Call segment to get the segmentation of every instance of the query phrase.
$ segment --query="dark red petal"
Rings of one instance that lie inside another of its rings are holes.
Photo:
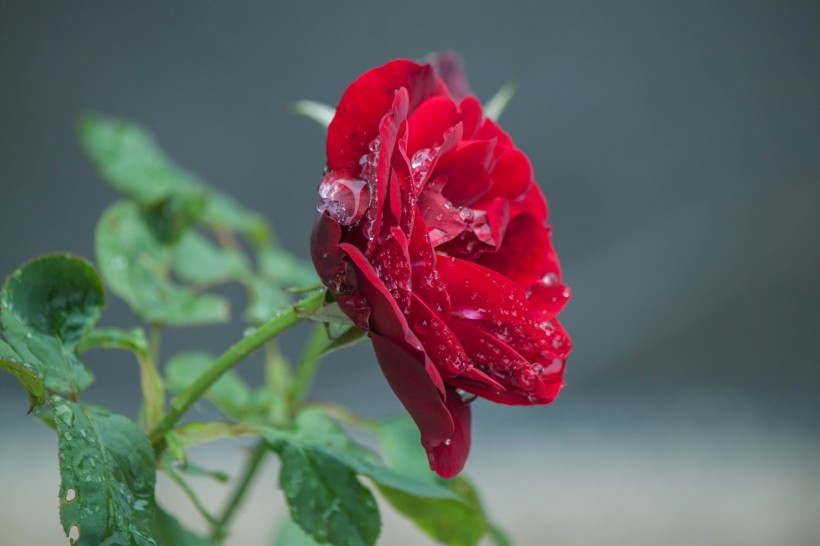
[[[525,289],[530,287],[549,272],[560,271],[556,255],[550,241],[550,230],[544,226],[528,213],[517,216],[510,221],[502,244],[495,253],[485,254],[478,259],[477,263],[513,280]]]
[[[343,312],[352,319],[358,328],[368,329],[370,309],[366,302],[358,295],[358,282],[356,273],[354,269],[345,258],[345,252],[340,248],[341,226],[326,214],[317,214],[311,236],[311,254],[314,265],[321,280],[330,290]]]
[[[484,119],[482,123],[477,130],[474,136],[475,139],[488,139],[497,138],[500,148],[513,148],[514,146],[513,142],[509,135],[499,127],[496,123],[489,119]]]
[[[370,330],[389,339],[396,343],[408,346],[408,350],[412,349],[421,350],[422,346],[410,329],[406,321],[404,314],[391,294],[372,266],[359,249],[352,245],[343,242],[340,246],[346,253],[355,266],[357,274],[357,282],[360,295],[368,302],[372,312],[370,318]]]
[[[432,311],[417,295],[413,293],[411,303],[410,323],[414,332],[422,343],[425,351],[436,366],[446,378],[463,373],[467,367],[467,357],[458,339],[443,320]]]
[[[479,101],[472,97],[467,97],[459,104],[459,110],[464,127],[464,139],[470,139],[474,138],[476,132],[483,119],[483,110]]]
[[[366,227],[369,238],[366,254],[371,255],[375,247],[382,225],[389,180],[391,175],[391,158],[394,151],[399,131],[408,114],[408,94],[406,88],[401,88],[396,94],[390,112],[381,119],[379,126],[379,132],[380,142],[378,156],[376,186],[375,191],[371,190],[371,194],[375,196],[372,201],[367,220],[373,224]]]
[[[454,100],[459,101],[466,97],[474,95],[467,79],[462,58],[457,53],[450,51],[445,51],[435,54],[430,55],[424,60],[431,64],[436,74],[445,84]]]
[[[539,186],[533,182],[527,192],[515,199],[510,200],[511,212],[511,218],[520,214],[527,213],[533,216],[542,224],[546,223],[548,216],[548,206]]]
[[[414,220],[413,229],[409,243],[409,250],[412,273],[412,285],[414,294],[424,301],[427,306],[444,320],[448,320],[450,316],[450,303],[449,298],[436,268],[437,256],[433,249],[428,233],[428,229],[422,216],[417,212]]]
[[[468,456],[471,444],[471,410],[469,403],[465,402],[454,388],[449,387],[446,394],[446,406],[450,413],[454,427],[452,435],[443,442],[435,446],[427,448],[428,461],[431,469],[444,478],[451,478],[457,475],[463,469]]]
[[[537,283],[531,287],[528,299],[533,310],[533,317],[536,322],[541,322],[553,319],[564,307],[571,297],[570,288],[556,281],[555,284],[548,285],[542,282]]]
[[[455,206],[464,206],[473,204],[491,189],[493,181],[488,170],[495,146],[495,140],[487,140],[462,143],[449,153],[443,156],[437,165],[437,174],[447,175],[448,183],[443,193]]]
[[[491,190],[482,198],[480,203],[484,203],[498,197],[511,198],[521,198],[533,183],[533,172],[529,159],[521,151],[510,147],[506,148],[498,147],[495,162],[490,171],[493,182]]]
[[[408,120],[408,132],[407,155],[412,159],[414,154],[420,149],[431,148],[442,144],[444,133],[449,129],[460,122],[456,107],[449,97],[441,96],[436,96],[422,103],[410,116]]]
[[[411,287],[411,270],[408,243],[403,232],[396,227],[392,227],[388,233],[380,241],[371,259],[375,270],[377,274],[401,309],[409,309],[409,298]]]
[[[549,346],[550,338],[545,330],[537,326],[532,317],[532,313],[523,288],[501,274],[471,262],[450,257],[439,257],[438,270],[450,297],[452,312],[451,324],[454,320],[461,319],[503,341],[525,356],[538,355]]]
[[[395,93],[403,87],[407,89],[409,96],[409,110],[413,111],[424,100],[437,95],[447,95],[447,90],[443,83],[437,78],[429,65],[423,66],[409,60],[396,60],[365,73],[349,86],[342,97],[328,130],[327,149],[328,166],[332,170],[344,169],[352,172],[357,169],[359,159],[368,152],[369,143],[377,136],[381,119],[393,104]]]
[[[432,246],[439,246],[456,237],[466,229],[466,225],[460,218],[451,203],[442,195],[442,191],[448,181],[445,177],[437,177],[428,182],[418,200],[418,210],[429,231]]]
[[[423,363],[391,340],[371,332],[370,337],[374,347],[378,362],[388,383],[417,425],[421,433],[421,444],[428,450],[442,444],[454,435],[454,423],[450,411],[442,399],[440,392],[428,374]]]

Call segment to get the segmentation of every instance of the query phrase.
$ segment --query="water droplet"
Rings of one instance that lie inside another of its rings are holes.
[[[324,178],[318,187],[321,198],[317,206],[318,212],[326,212],[335,220],[343,225],[349,225],[359,220],[364,214],[370,203],[370,189],[368,183],[364,180],[356,178],[344,173],[334,172]]]
[[[450,446],[452,443],[452,439],[448,438],[443,442],[445,446]]]
[[[461,221],[467,223],[471,223],[475,216],[474,210],[466,207],[460,207],[458,210],[458,216]]]
[[[547,273],[542,279],[542,283],[546,286],[552,286],[558,283],[559,280],[557,274],[553,273]]]
[[[65,496],[65,502],[70,503],[76,499],[77,495],[76,489],[70,488],[66,491]]]
[[[417,193],[420,191],[425,181],[431,166],[437,150],[433,148],[422,148],[415,152],[411,160],[412,177],[413,183]]]

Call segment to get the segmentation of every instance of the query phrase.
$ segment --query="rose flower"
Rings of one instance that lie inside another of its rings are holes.
[[[312,258],[320,277],[342,309],[369,336],[386,379],[419,428],[432,471],[449,478],[462,470],[470,447],[470,403],[476,396],[507,405],[541,405],[551,403],[560,391],[570,339],[555,317],[569,299],[569,289],[561,283],[560,265],[551,243],[546,201],[534,179],[530,162],[498,125],[484,116],[480,103],[470,95],[459,64],[445,57],[424,65],[400,59],[366,72],[346,89],[328,130],[326,174],[319,186],[320,199],[311,242]]]

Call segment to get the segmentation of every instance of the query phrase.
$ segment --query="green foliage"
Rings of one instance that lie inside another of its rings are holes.
[[[139,317],[147,322],[174,325],[189,325],[226,321],[229,313],[227,300],[211,294],[198,294],[191,289],[172,282],[169,276],[173,257],[173,248],[159,238],[135,203],[120,202],[109,207],[98,224],[95,243],[97,258],[103,276],[112,292],[124,299]]]
[[[46,394],[45,387],[41,379],[38,371],[33,365],[20,361],[18,355],[4,342],[0,339],[0,368],[7,371],[16,377],[24,388],[29,399],[29,413],[36,412],[46,402]]]
[[[477,519],[466,517],[474,512],[465,499],[447,487],[431,480],[419,480],[373,462],[371,453],[354,444],[340,428],[319,410],[307,410],[298,416],[291,431],[263,430],[263,436],[282,459],[280,482],[289,503],[293,519],[315,540],[335,544],[374,544],[378,530],[377,513],[360,513],[362,506],[350,506],[344,497],[369,506],[370,493],[355,479],[356,475],[366,476],[375,483],[384,494],[389,494],[415,507],[414,516],[424,505],[433,506],[429,512],[441,509],[448,510],[446,516],[459,516],[458,524],[475,524]],[[457,540],[452,544],[475,544],[484,532],[480,524],[477,538],[471,543],[468,538],[476,534],[475,530],[449,528],[434,537]],[[430,513],[424,513],[427,519],[434,518]],[[359,518],[357,527],[353,518]]]
[[[424,532],[441,543],[456,546],[475,546],[486,533],[498,534],[501,541],[496,540],[496,544],[503,545],[503,535],[487,521],[479,498],[472,484],[465,478],[461,476],[446,481],[429,470],[417,427],[408,417],[401,417],[382,422],[377,429],[377,435],[385,460],[389,467],[422,483],[437,484],[455,494],[460,501],[444,498],[432,499],[409,495],[404,491],[382,485],[379,488],[385,498],[398,511],[410,519]]]
[[[82,259],[68,255],[53,255],[29,261],[8,278],[0,293],[0,319],[7,342],[19,357],[19,362],[25,362],[35,367],[46,388],[62,393],[75,395],[90,385],[94,377],[76,355],[75,349],[82,337],[96,322],[105,303],[105,296],[101,282],[94,268]]]
[[[96,407],[89,407],[53,396],[52,400],[59,441],[59,460],[62,479],[60,489],[60,516],[65,533],[79,546],[97,546],[103,544],[121,544],[141,546],[157,546],[152,531],[155,509],[154,493],[155,475],[154,454],[143,433],[127,418]]]
[[[244,410],[249,406],[251,399],[251,393],[246,383],[233,371],[228,371],[219,378],[206,392],[205,397],[215,405],[227,416],[240,418]],[[206,352],[187,352],[176,355],[169,360],[166,366],[166,385],[169,391],[176,394],[191,386],[216,358]]]
[[[157,506],[155,522],[154,528],[155,536],[159,546],[215,546],[214,542],[205,539],[185,528],[177,519],[162,508]]]
[[[442,480],[429,471],[416,427],[407,419],[375,424],[328,405],[309,406],[303,402],[322,356],[363,339],[365,333],[355,327],[320,285],[312,266],[276,246],[268,221],[203,182],[165,156],[148,133],[133,123],[90,114],[79,124],[82,147],[107,184],[124,198],[106,209],[97,226],[94,246],[102,278],[145,324],[133,328],[95,327],[106,301],[101,278],[90,264],[72,255],[52,255],[30,261],[11,274],[0,291],[0,368],[14,375],[26,390],[32,412],[45,406],[40,419],[58,433],[61,479],[59,509],[63,528],[73,545],[218,546],[227,534],[229,523],[269,448],[281,458],[280,482],[293,518],[278,534],[277,544],[295,546],[322,544],[365,546],[376,544],[382,521],[371,486],[375,485],[386,500],[435,540],[457,546],[474,546],[487,533],[500,546],[507,540],[487,520],[475,489],[466,479]],[[136,422],[79,398],[94,377],[77,355],[94,347],[132,351],[139,365],[143,404]],[[241,284],[249,294],[244,320],[256,326],[218,357],[197,350],[176,354],[161,367],[159,346],[162,328],[228,321],[228,300],[207,290],[226,281]],[[188,460],[187,449],[203,443],[249,435],[262,438],[220,516],[209,513],[185,479],[201,475],[224,483],[231,480],[224,472],[205,469]],[[154,502],[157,467],[177,483],[212,529],[210,540],[193,533]],[[292,370],[271,339],[304,318],[321,323],[305,348],[298,370]],[[265,381],[253,390],[231,367],[263,345],[266,353]],[[204,397],[224,414],[226,422],[180,422],[187,410]],[[329,415],[376,435],[382,455],[356,444]],[[307,293],[294,305],[293,293]],[[176,396],[167,404],[166,390]]]

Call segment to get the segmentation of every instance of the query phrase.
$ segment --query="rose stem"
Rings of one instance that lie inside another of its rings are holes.
[[[212,363],[193,384],[178,394],[171,402],[169,410],[162,419],[149,433],[149,439],[156,449],[160,449],[166,435],[193,404],[224,374],[244,358],[266,342],[302,320],[296,309],[305,312],[316,312],[324,303],[324,291],[319,291],[308,296],[286,310],[270,319],[232,346]]]

